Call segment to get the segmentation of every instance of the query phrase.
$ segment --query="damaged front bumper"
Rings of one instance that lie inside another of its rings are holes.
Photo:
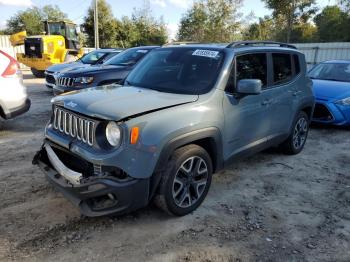
[[[74,204],[79,207],[82,214],[92,217],[97,216],[122,214],[146,206],[149,200],[149,179],[135,179],[127,176],[120,178],[114,176],[114,171],[95,174],[96,170],[92,164],[87,161],[75,156],[70,152],[51,142],[45,141],[40,151],[35,156],[33,160],[33,164],[38,165],[45,174],[48,180]],[[98,170],[111,170],[111,167],[102,167]],[[81,170],[73,170],[74,166],[79,167]]]

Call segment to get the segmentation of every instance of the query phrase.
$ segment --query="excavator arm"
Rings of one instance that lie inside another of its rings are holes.
[[[27,35],[26,31],[22,31],[11,35],[10,37],[10,41],[12,46],[16,46],[23,45],[24,43],[24,41],[27,36]]]

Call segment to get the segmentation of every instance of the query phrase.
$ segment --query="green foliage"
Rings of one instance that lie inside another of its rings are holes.
[[[135,8],[131,18],[124,17],[120,20],[114,18],[109,5],[105,0],[98,0],[98,6],[99,30],[99,37],[100,47],[125,47],[123,48],[142,45],[160,45],[165,43],[167,39],[166,27],[162,19],[157,20],[152,15],[148,4],[136,10]],[[86,44],[91,47],[94,46],[94,13],[92,8],[90,8],[87,15],[84,20],[83,26],[87,35]]]
[[[133,26],[132,27],[133,31],[132,34],[133,38],[131,38],[130,44],[131,46],[150,45],[161,45],[165,43],[167,39],[167,33],[165,24],[162,18],[158,20],[153,17],[149,6],[146,5],[142,8],[138,9],[134,9],[131,20]]]
[[[181,19],[178,34],[178,40],[181,41],[217,42],[229,42],[240,37],[240,30],[241,24],[239,20],[239,15],[238,10],[241,4],[242,0],[201,0],[194,3],[192,7],[185,13]]]
[[[98,0],[98,19],[99,37],[99,41],[100,47],[111,47],[116,46],[116,34],[117,20],[113,16],[110,5],[104,0]],[[84,17],[84,22],[82,25],[87,35],[86,41],[87,45],[93,47],[94,45],[94,9],[90,6],[86,17]]]
[[[340,5],[345,12],[350,13],[350,1],[348,0],[338,0],[339,5]]]
[[[243,39],[246,40],[274,40],[275,36],[274,37],[275,27],[274,29],[275,24],[272,18],[266,16],[263,18],[259,18],[259,22],[251,24],[245,31],[243,34]]]
[[[267,40],[284,41],[296,43],[309,42],[325,42],[350,41],[350,15],[345,8],[350,2],[343,1],[344,5],[340,7],[336,6],[326,6],[320,13],[315,16],[314,0],[297,0],[293,1],[277,0],[264,0],[269,8],[273,9],[272,17],[260,18],[258,23],[251,24],[246,30],[243,35],[244,39],[251,40]],[[313,18],[314,23],[309,22]]]
[[[310,18],[315,14],[317,10],[315,6],[315,0],[263,0],[268,8],[272,9],[273,11],[272,15],[274,19],[278,19],[282,28],[283,35],[279,34],[283,41],[290,42],[293,30],[296,24],[302,24],[307,23]]]
[[[350,41],[350,15],[343,11],[337,6],[328,6],[323,9],[323,11],[315,17],[314,21],[318,28],[318,35],[319,41],[324,42],[346,41]]]
[[[42,22],[44,20],[49,20],[53,21],[66,20],[68,16],[60,10],[57,6],[47,5],[41,8],[37,7],[28,8],[24,11],[20,11],[13,16],[7,21],[7,25],[5,30],[6,34],[11,34],[16,33],[23,30],[26,30],[28,35],[34,35],[41,34],[44,30]]]

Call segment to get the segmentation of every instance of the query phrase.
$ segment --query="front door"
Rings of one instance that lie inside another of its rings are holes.
[[[240,55],[236,57],[235,66],[232,70],[228,84],[227,92],[224,96],[223,105],[225,124],[224,156],[226,161],[234,156],[255,151],[265,146],[270,132],[272,117],[271,109],[272,95],[271,90],[267,89],[268,78],[267,67],[267,53],[250,53],[248,54]],[[240,96],[239,94],[235,95],[234,87],[240,79],[260,79],[264,85],[261,94]]]

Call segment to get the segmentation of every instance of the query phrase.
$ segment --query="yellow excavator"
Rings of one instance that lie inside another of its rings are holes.
[[[10,36],[10,41],[13,46],[24,45],[24,53],[18,53],[17,58],[18,62],[22,63],[30,68],[34,76],[39,77],[44,77],[45,70],[51,65],[65,62],[74,61],[83,55],[83,50],[81,49],[75,24],[67,21],[44,21],[44,27],[45,35],[27,36],[26,31],[19,32]]]

